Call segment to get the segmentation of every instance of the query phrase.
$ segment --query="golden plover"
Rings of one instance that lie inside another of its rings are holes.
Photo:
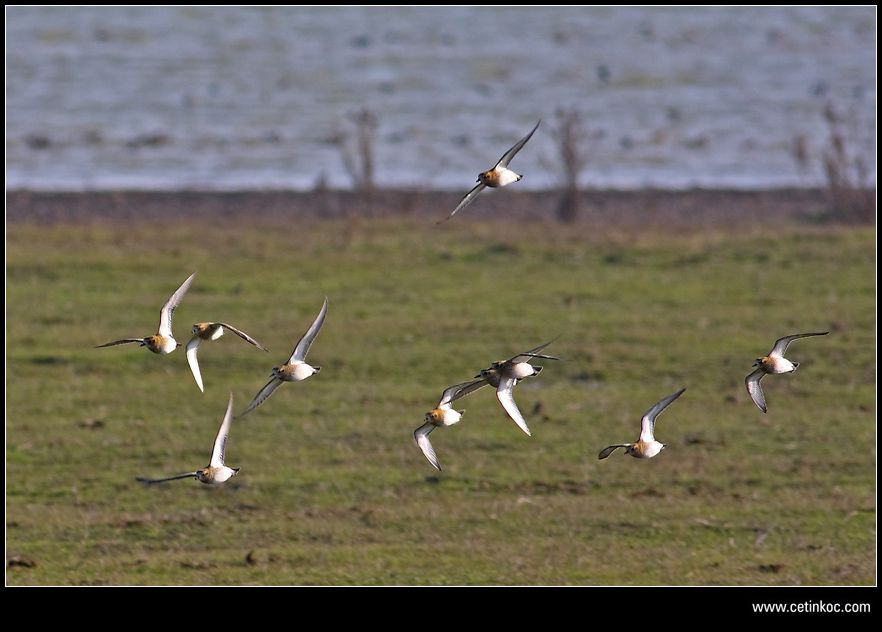
[[[476,180],[478,184],[467,193],[448,217],[438,222],[439,224],[448,220],[459,211],[468,206],[485,187],[497,188],[506,186],[521,179],[523,176],[507,168],[509,163],[528,141],[541,123],[541,119],[529,133],[507,151],[503,155],[493,168],[479,174]]]
[[[652,458],[661,452],[667,446],[656,440],[654,435],[655,421],[658,415],[687,389],[684,388],[654,404],[643,416],[641,422],[641,433],[639,439],[636,443],[618,444],[606,447],[598,455],[598,459],[605,459],[618,448],[624,448],[625,453],[637,458]]]
[[[260,390],[240,417],[248,414],[268,399],[277,388],[284,382],[291,382],[302,381],[321,370],[320,366],[313,367],[305,362],[305,358],[310,348],[322,327],[328,310],[328,299],[325,298],[324,304],[315,320],[307,331],[297,344],[289,360],[284,364],[273,368],[270,381]]]
[[[536,358],[560,360],[556,357],[539,353],[556,339],[555,339],[504,361],[493,362],[488,368],[484,369],[474,377],[484,379],[487,383],[496,388],[496,395],[503,408],[509,416],[525,434],[531,437],[531,433],[513,398],[512,388],[522,379],[538,375],[543,367],[529,364],[530,358]]]
[[[195,478],[204,484],[218,484],[223,483],[238,474],[240,468],[231,468],[225,465],[225,449],[233,417],[232,413],[233,407],[233,395],[231,391],[228,406],[214,443],[209,465],[197,471],[159,479],[148,479],[139,477],[135,480],[150,484],[186,478]]]
[[[777,340],[768,355],[757,359],[752,366],[759,367],[745,377],[745,385],[753,401],[762,412],[767,413],[767,407],[762,387],[760,383],[762,378],[768,374],[777,374],[793,372],[799,366],[799,362],[793,362],[783,357],[790,343],[794,340],[806,337],[826,335],[830,332],[825,332],[795,334],[783,337]]]
[[[448,387],[444,392],[436,408],[426,413],[425,418],[425,423],[414,431],[414,439],[424,455],[435,468],[441,471],[441,467],[428,436],[436,427],[445,427],[454,425],[460,421],[464,410],[457,411],[451,408],[452,402],[487,385],[487,381],[483,379],[478,379]]]
[[[204,322],[195,324],[192,328],[193,336],[186,346],[186,356],[193,375],[198,387],[204,392],[203,382],[197,358],[197,352],[200,345],[203,340],[211,341],[216,340],[224,334],[225,330],[229,330],[247,342],[262,350],[269,351],[261,344],[244,332],[228,324],[220,322]]]
[[[127,343],[140,343],[140,346],[145,346],[154,353],[161,354],[168,354],[174,351],[179,345],[172,335],[172,320],[174,311],[179,305],[193,280],[196,273],[192,273],[161,308],[159,328],[157,334],[143,338],[127,338],[99,345],[95,348],[107,347]]]

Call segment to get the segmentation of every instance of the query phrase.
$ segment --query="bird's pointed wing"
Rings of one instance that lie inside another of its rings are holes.
[[[531,436],[531,433],[513,398],[512,391],[517,379],[513,378],[506,378],[501,380],[496,392],[497,397],[508,415],[526,435]]]
[[[233,395],[231,391],[227,409],[224,416],[214,443],[210,464],[211,467],[223,467],[225,463],[225,448],[229,433],[233,417]]]
[[[643,415],[641,422],[641,432],[640,439],[646,442],[650,442],[654,441],[654,431],[656,419],[658,415],[687,389],[683,388],[673,394],[666,397],[655,404]]]
[[[328,300],[326,296],[320,312],[308,330],[300,340],[294,350],[287,364],[292,364],[296,362],[303,362],[310,348],[323,325],[328,309]]]
[[[284,381],[274,377],[261,389],[243,413],[238,416],[243,417],[248,414],[264,402]]]
[[[469,191],[462,199],[454,210],[445,218],[436,223],[439,224],[450,219],[458,212],[470,204],[474,199],[486,186],[482,183],[479,183]]]
[[[435,427],[432,423],[427,422],[414,431],[414,438],[418,446],[421,450],[423,454],[434,467],[440,471],[442,470],[434,449],[429,439],[428,435],[432,432]]]
[[[481,378],[458,384],[448,387],[443,393],[441,399],[438,404],[438,408],[449,408],[452,402],[465,396],[489,384],[485,379]]]
[[[748,391],[752,399],[762,412],[767,413],[767,406],[762,387],[760,382],[765,374],[760,368],[745,377],[745,383]]]
[[[772,350],[769,355],[783,356],[787,348],[791,342],[797,339],[806,337],[826,335],[830,333],[828,332],[807,333],[797,334],[783,337],[777,340]]]
[[[143,342],[144,338],[130,338],[126,339],[122,339],[96,346],[96,348],[108,347],[111,346],[129,343],[133,343],[137,342],[139,343]]]
[[[598,459],[602,460],[606,458],[612,454],[616,449],[621,448],[627,448],[631,444],[615,444],[617,445],[612,445],[605,448],[598,454]]]
[[[542,120],[540,120],[529,133],[507,151],[503,155],[495,166],[496,167],[500,167],[507,168],[510,162],[517,153],[518,153],[531,137],[538,127]]]
[[[173,338],[172,331],[172,324],[173,314],[175,310],[179,305],[190,286],[196,273],[192,273],[180,286],[169,299],[161,309],[160,318],[160,325],[158,331],[160,335]]]
[[[560,336],[557,337],[528,351],[519,354],[509,359],[508,362],[517,363],[528,361],[531,358],[537,358],[559,360],[559,358],[552,356],[539,354],[546,347],[557,340]]]
[[[255,346],[264,351],[269,351],[264,346],[250,336],[244,332],[226,323],[217,323],[226,329],[232,332],[247,342]]]
[[[186,344],[186,354],[187,360],[194,378],[200,391],[204,392],[203,382],[198,362],[197,356],[198,348],[201,342],[201,338],[199,336],[195,336]]]
[[[147,484],[152,484],[161,483],[166,481],[182,479],[187,478],[195,478],[199,472],[191,472],[189,473],[181,474],[169,477],[157,479],[148,479],[140,477],[137,477],[136,480]]]

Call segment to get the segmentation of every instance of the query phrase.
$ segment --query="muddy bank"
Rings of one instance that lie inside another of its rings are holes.
[[[458,202],[463,193],[399,190],[377,190],[370,192],[335,190],[318,190],[307,192],[285,191],[202,192],[107,191],[103,192],[55,192],[9,191],[6,197],[6,222],[66,223],[71,222],[137,222],[141,220],[194,220],[217,219],[266,223],[295,219],[402,216],[439,220],[445,218]],[[575,201],[577,223],[624,227],[635,225],[674,227],[681,225],[737,225],[756,220],[765,224],[798,220],[815,221],[825,213],[825,195],[821,189],[775,189],[759,191],[707,190],[668,191],[662,190],[616,191],[581,191]],[[468,215],[493,220],[547,220],[556,218],[564,196],[560,191],[541,192],[501,190],[485,192],[451,221],[467,221]]]

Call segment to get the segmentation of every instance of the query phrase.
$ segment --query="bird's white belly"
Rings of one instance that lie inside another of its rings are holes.
[[[521,362],[523,363],[518,363],[513,366],[510,373],[510,377],[514,377],[517,379],[522,379],[533,375],[534,371],[533,367],[527,362]]]
[[[216,472],[214,478],[212,482],[217,484],[225,482],[231,478],[235,474],[235,470],[231,468],[225,466]]]
[[[174,351],[177,347],[177,342],[173,338],[169,337],[165,337],[162,341],[158,346],[159,352],[161,354],[169,354]]]
[[[643,455],[644,458],[651,458],[655,456],[661,452],[663,448],[663,444],[657,441],[652,441],[654,442],[649,443],[645,449]]]
[[[506,168],[497,169],[497,177],[491,186],[502,187],[518,181],[521,177],[518,173]]]
[[[795,370],[796,366],[790,361],[785,358],[781,357],[773,357],[772,369],[774,374],[787,373]]]
[[[447,426],[451,426],[457,423],[461,420],[462,415],[457,411],[452,409],[444,410],[444,414],[442,420],[442,425],[446,427]]]
[[[316,371],[313,367],[305,363],[298,363],[290,374],[290,381],[301,381],[311,376]]]

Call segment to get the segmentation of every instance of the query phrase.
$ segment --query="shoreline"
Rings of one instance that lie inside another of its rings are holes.
[[[128,222],[143,220],[244,220],[273,223],[280,220],[303,219],[340,219],[390,217],[445,218],[463,196],[462,192],[379,189],[368,191],[321,189],[309,191],[282,190],[218,191],[164,191],[120,190],[75,192],[23,190],[6,191],[6,223],[34,222],[39,223]],[[580,190],[575,197],[578,224],[673,226],[687,224],[737,225],[752,221],[771,222],[816,221],[826,213],[826,191],[817,187],[756,190],[706,189],[673,190],[653,189],[627,190]],[[517,191],[502,190],[484,192],[465,212],[486,220],[555,221],[566,192],[561,190],[539,191]]]

